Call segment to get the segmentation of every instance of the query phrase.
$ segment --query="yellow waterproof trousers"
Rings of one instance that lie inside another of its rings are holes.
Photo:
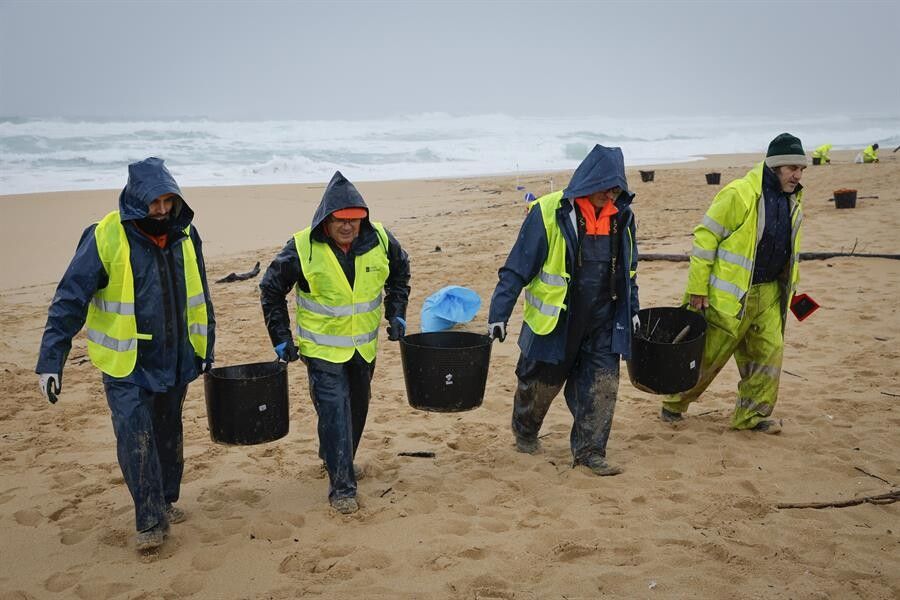
[[[713,308],[706,311],[708,326],[706,333],[704,352],[697,385],[689,391],[667,397],[663,402],[663,407],[670,412],[681,413],[686,411],[690,403],[701,395],[734,354],[741,379],[738,385],[738,396],[731,426],[736,429],[747,429],[752,428],[771,414],[776,403],[783,356],[783,329],[780,298],[781,292],[777,282],[752,285],[746,297],[744,314],[735,337],[716,325],[716,312]]]

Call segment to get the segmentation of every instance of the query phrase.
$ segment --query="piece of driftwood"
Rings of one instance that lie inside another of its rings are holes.
[[[876,504],[889,504],[900,500],[900,490],[894,490],[887,493],[878,495],[861,497],[843,501],[825,502],[793,503],[779,503],[775,506],[780,509],[807,508],[819,509],[826,508],[839,508],[853,506],[867,503]]]
[[[887,259],[900,260],[900,254],[867,253],[845,252],[802,252],[800,255],[800,260],[825,260],[833,258],[842,257],[881,258]],[[690,260],[690,255],[676,254],[643,253],[639,255],[639,260],[644,261],[657,261],[686,262]]]
[[[402,451],[398,452],[398,456],[414,457],[423,458],[433,458],[436,456],[435,452],[429,451]]]
[[[893,483],[879,476],[869,472],[857,466],[854,466],[854,470],[855,469],[868,476],[876,479],[893,487],[894,485]]]
[[[247,280],[254,277],[259,274],[260,268],[260,262],[257,260],[253,269],[247,272],[239,274],[233,272],[226,276],[216,281],[215,283],[222,283]]]

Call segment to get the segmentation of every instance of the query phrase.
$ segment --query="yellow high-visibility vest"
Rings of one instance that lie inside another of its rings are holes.
[[[339,363],[347,362],[357,350],[368,363],[376,357],[378,329],[383,313],[383,289],[389,274],[388,243],[387,233],[381,223],[371,222],[380,242],[366,253],[355,257],[355,281],[351,287],[330,245],[311,239],[311,227],[295,233],[294,238],[304,277],[308,283],[310,292],[305,292],[295,285],[296,303],[297,344],[301,355]]]
[[[137,332],[133,272],[130,261],[130,247],[117,210],[105,216],[95,227],[94,234],[99,256],[108,278],[107,286],[96,291],[90,303],[86,322],[89,356],[93,364],[104,373],[114,377],[124,377],[130,374],[136,365],[138,340],[152,340],[152,335]],[[182,243],[186,296],[187,324],[190,341],[197,356],[205,359],[207,347],[207,333],[208,319],[206,301],[196,253],[189,232],[190,226],[184,229],[187,236]],[[143,299],[142,302],[160,301],[158,299]]]
[[[540,209],[548,243],[548,254],[540,271],[525,288],[524,320],[536,335],[546,335],[553,331],[558,322],[561,311],[566,309],[565,301],[570,277],[565,265],[566,247],[564,235],[556,220],[556,212],[562,199],[563,191],[558,191],[541,197],[530,204],[530,210],[536,206]]]
[[[762,194],[763,163],[759,163],[744,177],[731,182],[718,192],[701,223],[694,228],[694,244],[691,257],[685,301],[692,295],[708,296],[710,306],[730,319],[729,326],[735,332],[743,312],[743,302],[752,282],[756,249],[765,224],[764,198]],[[801,239],[802,209],[802,192],[790,194],[791,240],[790,272],[787,282],[787,296],[784,306],[789,306],[799,280],[799,259]]]

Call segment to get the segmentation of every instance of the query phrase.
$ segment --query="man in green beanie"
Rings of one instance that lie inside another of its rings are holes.
[[[660,418],[669,423],[681,421],[687,408],[709,385],[733,354],[741,377],[736,405],[731,424],[734,429],[774,433],[781,432],[781,422],[770,419],[776,402],[783,355],[785,317],[798,283],[802,214],[802,188],[800,182],[807,160],[800,139],[783,132],[769,144],[766,158],[743,177],[728,184],[717,194],[702,221],[695,229],[685,301],[695,310],[703,312],[708,324],[698,384],[692,390],[668,397],[663,402]]]

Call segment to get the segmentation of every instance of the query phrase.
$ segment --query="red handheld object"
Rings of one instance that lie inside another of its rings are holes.
[[[802,322],[818,309],[819,305],[808,295],[804,293],[796,295],[792,298],[790,309],[798,320]]]

